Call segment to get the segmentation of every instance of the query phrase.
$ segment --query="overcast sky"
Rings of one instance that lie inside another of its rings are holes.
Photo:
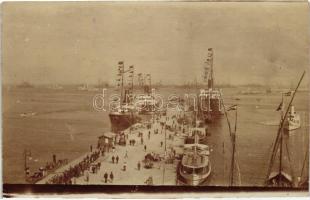
[[[217,83],[230,83],[235,84],[258,83],[274,84],[283,83],[295,83],[304,69],[308,66],[309,46],[309,19],[307,7],[307,3],[133,3],[87,3],[83,2],[57,3],[7,3],[3,5],[3,58],[3,83],[19,83],[23,81],[34,83],[96,83],[99,79],[115,83],[118,61],[124,61],[126,66],[135,65],[136,72],[151,73],[154,83],[160,80],[164,83],[179,84],[196,79],[201,80],[204,60],[209,47],[213,47],[215,55],[214,68]]]

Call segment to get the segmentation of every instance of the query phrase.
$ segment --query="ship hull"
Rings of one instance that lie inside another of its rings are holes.
[[[207,182],[209,175],[210,177],[211,171],[211,165],[206,166],[206,171],[205,173],[197,174],[191,173],[193,174],[186,174],[182,172],[181,167],[182,169],[182,165],[180,162],[177,170],[178,174],[178,178],[177,179],[178,185],[182,185],[197,186],[201,185]]]
[[[284,124],[284,129],[290,131],[297,129],[301,127],[300,120],[300,116],[296,114],[295,115],[291,115],[287,117],[287,119]]]
[[[287,125],[283,128],[286,130],[290,131],[298,129],[301,127],[300,124],[291,124]]]
[[[204,122],[209,123],[213,122],[218,119],[223,115],[223,113],[221,109],[220,103],[220,99],[216,98],[212,99],[210,99],[210,104],[209,106],[209,101],[207,98],[204,102],[204,104],[202,104],[202,108],[201,111],[202,117],[204,120]]]
[[[110,113],[109,116],[111,124],[111,131],[117,133],[121,131],[125,130],[131,126],[132,125],[141,121],[141,119],[137,114],[132,112],[124,113],[119,113],[115,112],[117,113]]]
[[[193,137],[186,137],[184,141],[185,144],[194,144],[195,142],[195,138]],[[208,138],[205,137],[199,137],[199,140],[198,140],[200,144],[205,144],[206,143],[206,139]]]

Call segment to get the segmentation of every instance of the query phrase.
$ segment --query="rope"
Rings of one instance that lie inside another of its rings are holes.
[[[286,149],[288,157],[288,159],[290,167],[290,171],[292,175],[292,177],[294,177],[294,173],[291,161],[289,152],[288,147],[287,140],[285,140]]]
[[[224,113],[226,118],[229,130],[230,138],[233,145],[234,140],[233,142],[233,137],[231,129],[231,125],[227,114],[226,108],[224,104],[224,101],[220,92],[220,97],[221,103],[224,109]],[[241,177],[240,168],[238,160],[238,155],[236,150],[235,149],[234,156],[235,158],[232,165],[236,165],[237,166],[238,174],[238,179],[241,186]],[[233,175],[234,175],[232,170],[233,168],[233,166],[231,166],[230,179],[231,180],[233,179]],[[231,185],[233,184],[231,181]]]

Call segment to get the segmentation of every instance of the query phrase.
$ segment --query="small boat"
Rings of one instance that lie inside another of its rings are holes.
[[[209,146],[202,144],[198,144],[198,135],[196,135],[195,143],[193,144],[185,144],[184,147],[184,152],[181,160],[178,166],[177,173],[178,171],[178,184],[183,185],[188,185],[195,186],[200,185],[205,182],[206,182],[208,178],[211,173],[211,164],[209,159],[210,149],[209,151]]]
[[[293,105],[291,105],[290,108],[290,110],[284,123],[284,129],[289,130],[289,131],[297,129],[301,127],[300,119],[300,115],[296,113],[296,112]]]
[[[268,178],[267,185],[270,187],[292,187],[293,185],[293,180],[292,176],[287,173],[283,171],[279,172],[272,172]]]

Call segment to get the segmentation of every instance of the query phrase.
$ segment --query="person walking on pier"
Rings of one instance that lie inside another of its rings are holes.
[[[150,139],[151,132],[149,130],[148,135],[148,139]]]
[[[112,158],[112,163],[114,164],[115,157],[113,155]]]
[[[111,182],[113,182],[114,176],[112,171],[111,170],[110,177]]]
[[[124,161],[123,167],[123,171],[126,171],[127,165],[126,161],[125,163]]]
[[[107,171],[104,175],[104,182],[107,183],[108,175]]]
[[[128,151],[126,149],[126,152],[124,158],[128,158]]]
[[[86,171],[86,182],[89,182],[89,173],[90,172]]]
[[[163,147],[163,141],[160,142],[161,147]]]
[[[93,149],[91,144],[90,147],[90,152],[92,152],[92,148]]]
[[[116,157],[116,164],[118,164],[119,160],[118,154]]]
[[[141,165],[140,160],[137,165],[138,170],[140,171]]]
[[[143,146],[143,137],[141,137],[141,143]]]

